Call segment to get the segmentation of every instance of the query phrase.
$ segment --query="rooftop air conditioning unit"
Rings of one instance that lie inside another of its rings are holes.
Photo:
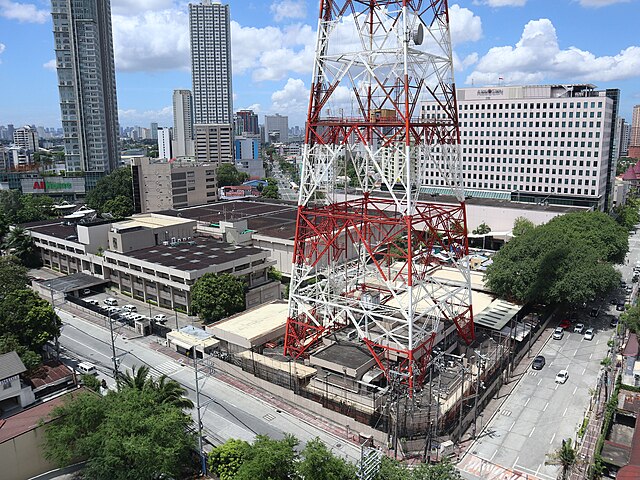
[[[162,245],[167,246],[169,245],[169,242],[168,241],[164,241],[163,240]]]
[[[171,243],[176,243],[177,240],[176,237],[172,237],[171,239]]]

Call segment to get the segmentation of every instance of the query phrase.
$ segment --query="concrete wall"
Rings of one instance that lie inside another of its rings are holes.
[[[108,235],[112,225],[106,222],[105,224],[88,226],[84,225],[78,225],[76,228],[79,242],[85,245],[85,251],[88,253],[96,253],[101,246],[103,250],[108,249]]]
[[[546,209],[543,205],[539,209],[523,208],[518,204],[505,201],[503,204],[494,206],[467,204],[467,225],[470,232],[484,222],[490,227],[493,232],[502,232],[511,231],[516,218],[521,217],[525,217],[536,225],[546,223],[557,216],[568,212],[555,209]],[[575,208],[575,211],[583,211],[584,209]]]
[[[1,470],[0,477],[4,480],[24,480],[49,471],[57,467],[54,463],[45,459],[42,454],[42,445],[44,438],[44,426],[40,426],[13,439],[3,442],[0,446],[0,460]]]

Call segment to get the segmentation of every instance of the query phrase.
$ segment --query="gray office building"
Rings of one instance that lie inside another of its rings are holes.
[[[202,0],[202,4],[189,4],[189,15],[191,46],[192,72],[194,108],[194,124],[233,124],[231,49],[230,18],[229,6],[211,2],[211,0]]]
[[[95,184],[98,178],[116,168],[119,163],[117,102],[111,19],[110,0],[52,0],[53,27],[56,61],[67,170],[73,172],[86,172],[88,185]]]

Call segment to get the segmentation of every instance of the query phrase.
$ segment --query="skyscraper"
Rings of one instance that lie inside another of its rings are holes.
[[[265,142],[267,143],[288,142],[288,117],[278,114],[273,115],[265,115],[265,119],[264,123],[265,127]]]
[[[240,134],[244,135],[248,134],[255,135],[259,135],[260,132],[258,122],[258,115],[251,110],[240,110],[236,112],[236,118],[239,131],[240,129]]]
[[[173,158],[172,152],[171,131],[170,127],[158,127],[157,131],[158,151],[158,158],[163,159],[169,159]]]
[[[230,19],[229,6],[211,2],[211,0],[202,0],[201,5],[189,4],[189,14],[191,45],[192,73],[194,104],[194,124],[232,124],[233,118]]]
[[[53,29],[62,121],[63,129],[67,171],[87,171],[87,186],[92,187],[99,177],[118,167],[119,162],[117,100],[112,36],[110,0],[52,0]]]
[[[631,126],[630,131],[630,140],[628,150],[628,156],[632,158],[640,158],[640,105],[635,105],[633,110]]]
[[[193,104],[191,90],[174,90],[173,97],[173,115],[174,119],[173,138],[173,155],[176,157],[193,156]]]

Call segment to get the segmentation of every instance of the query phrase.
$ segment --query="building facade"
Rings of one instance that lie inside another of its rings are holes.
[[[640,158],[640,105],[635,105],[633,110],[631,126],[630,125],[629,139],[628,156],[632,158]]]
[[[171,129],[168,127],[158,127],[156,132],[158,144],[158,151],[160,159],[169,159],[173,158],[172,151],[172,140]]]
[[[52,0],[53,30],[62,122],[64,134],[66,169],[72,172],[85,172],[88,184],[94,185],[98,178],[116,168],[119,162],[117,99],[112,34],[110,0]]]
[[[28,151],[33,152],[37,151],[38,147],[38,142],[39,138],[37,130],[28,125],[14,130],[13,139],[14,145],[18,147],[23,148]]]
[[[512,200],[539,203],[550,203],[592,207],[603,210],[609,209],[615,175],[615,163],[612,159],[612,143],[617,115],[617,90],[596,90],[594,85],[551,85],[466,88],[458,90],[457,96],[461,138],[462,170],[465,189],[509,194]],[[437,166],[433,164],[420,166],[422,183],[432,193],[446,186],[446,180],[440,176]],[[442,113],[436,103],[426,103],[421,107],[424,120],[437,120]]]
[[[169,161],[165,159],[154,159],[146,157],[132,159],[132,166],[134,211],[138,213],[154,212],[214,202],[218,200],[218,195],[216,171],[217,166],[211,163],[201,163],[190,161]]]
[[[194,136],[193,123],[193,102],[191,90],[179,89],[173,91],[173,116],[174,120],[173,135],[173,145],[172,152],[175,157],[193,156],[193,140]]]
[[[189,18],[191,45],[192,75],[194,103],[194,124],[233,124],[231,49],[230,18],[229,6],[207,0],[202,0],[202,4],[189,4]]]
[[[195,150],[194,154],[196,161],[217,164],[218,166],[223,163],[233,163],[233,139],[232,124],[196,124],[194,128],[195,130]]]
[[[238,110],[235,115],[235,120],[236,127],[235,131],[237,135],[260,135],[260,130],[258,120],[258,115],[251,110]]]
[[[269,143],[288,142],[288,117],[278,114],[273,115],[265,115],[264,126],[265,143]]]

